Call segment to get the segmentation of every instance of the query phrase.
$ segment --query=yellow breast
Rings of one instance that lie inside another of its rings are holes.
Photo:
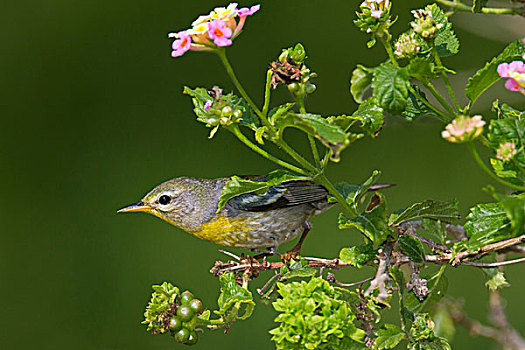
[[[234,246],[245,243],[249,238],[248,232],[254,229],[253,226],[249,225],[247,218],[228,218],[220,215],[219,217],[206,223],[201,226],[200,230],[190,233],[201,239],[213,242],[213,243],[230,246]]]

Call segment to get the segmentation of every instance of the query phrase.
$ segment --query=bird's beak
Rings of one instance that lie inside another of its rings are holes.
[[[148,212],[152,207],[148,205],[141,201],[138,202],[124,207],[117,211],[117,213],[136,212]]]

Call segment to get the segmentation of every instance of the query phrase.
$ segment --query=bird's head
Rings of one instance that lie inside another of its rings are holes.
[[[192,201],[193,191],[198,185],[195,179],[182,177],[169,180],[157,186],[142,198],[140,201],[127,206],[117,211],[118,213],[137,212],[144,212],[152,214],[172,224],[185,229],[184,221],[184,217],[194,210],[193,206],[194,200]]]

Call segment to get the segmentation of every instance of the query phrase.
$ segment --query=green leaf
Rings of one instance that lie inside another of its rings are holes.
[[[421,81],[427,81],[435,78],[437,75],[433,68],[435,68],[434,63],[427,58],[423,57],[417,57],[412,59],[408,65],[407,68],[409,76],[413,77]]]
[[[489,62],[481,69],[476,72],[475,75],[469,78],[465,91],[466,95],[470,101],[470,105],[473,105],[479,96],[486,90],[500,79],[501,79],[497,71],[497,66],[502,63],[511,61],[515,59],[520,59],[525,52],[525,47],[518,39],[505,48],[503,52]]]
[[[472,12],[475,13],[481,13],[483,8],[484,7],[485,7],[488,1],[489,0],[475,0],[473,1]]]
[[[517,236],[525,233],[525,193],[518,195],[505,196],[503,195],[497,195],[497,198],[502,206],[508,218],[511,222],[512,234],[513,236]]]
[[[341,213],[339,217],[339,228],[344,229],[355,228],[361,232],[375,244],[378,245],[385,241],[390,233],[386,221],[386,201],[383,195],[379,193],[376,193],[380,200],[380,203],[370,211],[366,211],[354,218],[348,219]]]
[[[421,236],[432,240],[439,243],[445,243],[446,235],[447,235],[445,225],[439,221],[424,218],[422,221],[422,228],[417,230],[417,233]]]
[[[448,280],[445,275],[441,275],[441,278],[439,278],[439,271],[432,275],[425,275],[421,277],[427,280],[427,286],[430,292],[422,301],[412,293],[408,293],[406,298],[405,305],[409,311],[416,313],[425,311],[430,309],[434,305],[442,299],[446,292],[448,288]]]
[[[400,68],[389,62],[382,64],[375,69],[372,85],[374,96],[381,107],[393,114],[399,114],[405,110],[407,104],[409,81],[409,76],[406,68]]]
[[[417,263],[421,263],[425,262],[425,258],[424,249],[422,244],[419,240],[414,237],[410,235],[404,235],[399,238],[398,244],[402,251],[413,261]]]
[[[457,220],[459,217],[459,213],[457,207],[457,201],[453,200],[445,202],[444,201],[427,200],[417,203],[406,209],[401,214],[392,214],[389,219],[388,226],[397,226],[407,221],[411,221],[426,218],[436,220],[440,220],[449,222]]]
[[[518,168],[525,168],[525,116],[521,118],[521,114],[518,118],[509,115],[501,119],[491,120],[488,133],[489,145],[492,150],[496,153],[501,144],[508,142],[514,143],[517,153],[512,156],[510,163],[515,165],[518,172],[524,172]]]
[[[247,312],[253,311],[253,307],[255,304],[251,292],[248,290],[243,288],[235,282],[235,273],[229,272],[220,276],[219,279],[221,286],[221,294],[219,295],[218,302],[219,310],[214,311],[216,314],[225,315],[229,312],[232,306],[237,303],[242,304],[246,304],[247,308]],[[249,317],[245,315],[239,318],[245,318],[244,316]],[[237,318],[237,314],[232,317]],[[237,313],[238,310],[233,312]]]
[[[287,269],[280,272],[284,274],[280,277],[279,281],[285,281],[294,278],[306,278],[315,276],[317,274],[317,270],[309,265],[307,260],[302,259],[298,261],[292,259],[290,262],[290,267],[282,266]]]
[[[377,249],[371,244],[365,244],[363,245],[355,246],[348,248],[342,248],[339,255],[340,259],[344,261],[345,263],[349,263],[358,268],[360,268],[366,264],[369,261],[373,259],[377,256]]]
[[[340,182],[335,186],[338,191],[347,202],[357,211],[359,207],[362,203],[363,198],[367,193],[369,188],[376,182],[379,177],[381,173],[379,170],[374,170],[372,174],[363,184],[359,185],[352,185],[345,182]],[[328,199],[329,203],[334,203],[338,201],[330,195]]]
[[[351,118],[357,120],[361,121],[363,130],[371,137],[376,137],[381,129],[384,123],[384,119],[383,108],[377,104],[374,98],[370,98],[360,104],[356,112],[355,111]]]
[[[407,101],[407,105],[405,109],[401,114],[405,119],[406,121],[411,122],[422,116],[429,114],[433,114],[433,112],[419,99],[422,98],[427,101],[428,101],[424,92],[416,85],[412,85],[412,87],[418,96],[414,95],[410,90]]]
[[[298,180],[304,180],[308,179],[307,177],[297,176],[290,173],[284,170],[275,170],[267,175],[266,181],[253,181],[236,176],[232,176],[230,180],[226,184],[222,190],[218,205],[217,214],[224,207],[228,200],[239,195],[247,193],[259,191],[260,192],[265,192],[272,186],[280,184],[287,181]]]
[[[484,245],[508,238],[511,236],[511,223],[503,207],[500,203],[488,203],[486,204],[479,204],[471,208],[464,227],[469,238],[468,242],[464,242],[470,250],[474,250]]]
[[[363,103],[363,98],[365,91],[370,85],[372,81],[372,70],[361,65],[357,65],[357,67],[353,70],[351,78],[350,87],[350,91],[354,99],[358,103]]]
[[[434,3],[425,7],[426,11],[431,11],[434,19],[437,24],[442,24],[443,26],[438,32],[438,34],[434,40],[434,44],[435,44],[438,55],[442,57],[452,55],[458,53],[459,49],[459,42],[452,29],[452,24],[448,20],[448,18],[443,11],[437,4]]]
[[[277,116],[272,120],[278,131],[279,137],[282,137],[284,130],[288,127],[293,127],[299,129],[308,134],[313,136],[321,141],[324,145],[330,149],[331,153],[331,160],[335,161],[339,161],[340,153],[344,148],[350,144],[349,135],[336,125],[330,124],[328,120],[319,115],[311,114],[301,114],[289,112],[286,114]]]
[[[497,268],[490,268],[486,269],[482,269],[486,279],[486,281],[485,285],[492,291],[494,291],[500,289],[504,287],[509,287],[510,285],[507,281],[505,277],[503,272],[498,270]]]
[[[374,344],[373,348],[374,350],[393,349],[405,338],[405,334],[400,328],[395,325],[391,324],[386,324],[377,331],[377,337]]]

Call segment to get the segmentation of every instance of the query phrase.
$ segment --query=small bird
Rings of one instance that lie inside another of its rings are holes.
[[[229,199],[223,208],[217,213],[221,192],[230,178],[205,179],[186,177],[178,177],[160,184],[143,197],[141,201],[122,208],[117,212],[147,212],[199,238],[227,247],[274,250],[281,244],[292,240],[301,235],[297,245],[288,252],[288,258],[298,256],[302,244],[311,226],[310,219],[330,208],[333,204],[328,202],[328,192],[323,186],[307,180],[294,180],[272,186],[263,194],[252,192],[239,195]],[[266,176],[248,176],[244,178],[257,182],[265,181]]]

